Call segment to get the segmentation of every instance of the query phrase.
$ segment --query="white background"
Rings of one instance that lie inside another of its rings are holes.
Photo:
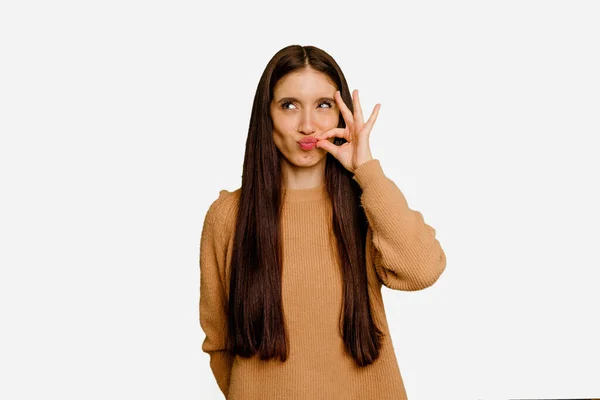
[[[407,197],[411,208],[422,212],[426,222],[434,227],[448,258],[447,269],[434,286],[416,293],[382,289],[402,375],[410,400],[600,397],[600,351],[598,327],[599,214],[600,54],[600,3],[592,1],[398,2],[369,1],[357,4],[329,1],[276,2],[108,1],[5,1],[0,4],[0,228],[1,232],[0,319],[0,399],[222,399],[200,345],[205,336],[198,323],[199,243],[204,214],[221,189],[238,189],[254,90],[265,65],[277,50],[290,44],[315,45],[330,53],[344,70],[351,89],[359,88],[365,114],[378,103],[383,104],[371,136],[372,154]]]

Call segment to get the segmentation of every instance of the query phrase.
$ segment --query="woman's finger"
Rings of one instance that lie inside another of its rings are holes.
[[[317,142],[317,147],[326,151],[331,154],[337,159],[338,157],[339,147],[341,146],[338,146],[332,143],[327,140],[321,140]]]
[[[343,100],[340,91],[336,91],[336,93],[334,97],[337,102],[338,106],[339,107],[347,128],[349,128],[350,132],[352,132],[354,128],[353,116],[352,113]]]
[[[356,130],[356,131],[360,132],[361,131],[364,124],[364,119],[359,97],[357,88],[353,92],[353,97],[354,119],[354,126]]]
[[[364,135],[369,135],[376,120],[380,110],[381,104],[377,103],[379,104],[376,104],[372,113],[368,120],[365,124],[361,133],[366,134]]]
[[[315,136],[318,140],[325,140],[331,137],[338,137],[346,139],[348,141],[350,141],[348,128],[333,128],[331,129],[326,131]]]

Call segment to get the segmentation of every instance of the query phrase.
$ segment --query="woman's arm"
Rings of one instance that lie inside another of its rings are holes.
[[[227,316],[227,303],[221,271],[224,271],[226,259],[226,244],[221,230],[217,230],[218,222],[222,224],[224,220],[220,216],[221,212],[216,200],[211,206],[206,215],[201,236],[200,251],[200,287],[199,316],[200,324],[206,336],[202,345],[202,350],[210,355],[210,366],[217,382],[226,399],[228,391],[232,366],[234,357],[226,348]]]
[[[404,196],[395,183],[385,176],[378,159],[372,159],[360,165],[355,171],[354,180],[358,182],[363,191],[361,202],[369,223],[369,232],[367,236],[367,250],[373,245],[374,257],[373,261],[377,274],[385,286],[392,289],[410,291],[420,290],[428,287],[435,283],[446,267],[445,253],[435,235],[435,229],[426,224],[421,213],[410,209]]]

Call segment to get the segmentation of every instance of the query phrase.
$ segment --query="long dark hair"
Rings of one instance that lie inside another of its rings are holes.
[[[244,159],[241,189],[232,257],[229,296],[227,341],[230,351],[243,357],[252,357],[258,352],[262,361],[278,357],[284,362],[288,357],[288,345],[282,308],[281,279],[281,240],[279,234],[282,193],[281,155],[273,140],[273,125],[269,110],[276,83],[289,73],[310,67],[327,75],[336,85],[345,104],[353,111],[351,94],[342,71],[332,57],[324,51],[314,46],[291,45],[278,51],[268,63],[260,79],[253,102]],[[361,188],[353,179],[353,175],[328,153],[325,170],[326,189],[332,202],[332,225],[337,241],[343,276],[343,336],[346,349],[360,367],[369,365],[379,357],[383,333],[376,326],[371,312],[366,271],[365,245],[368,222],[360,203]],[[335,137],[334,144],[339,145],[346,143],[345,139]],[[340,113],[338,127],[345,128],[345,123]]]

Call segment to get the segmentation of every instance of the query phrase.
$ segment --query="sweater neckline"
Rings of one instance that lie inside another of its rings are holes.
[[[327,193],[326,183],[323,183],[318,186],[312,188],[296,189],[283,188],[284,196],[284,202],[289,203],[299,203],[319,201],[328,197],[328,191]]]

